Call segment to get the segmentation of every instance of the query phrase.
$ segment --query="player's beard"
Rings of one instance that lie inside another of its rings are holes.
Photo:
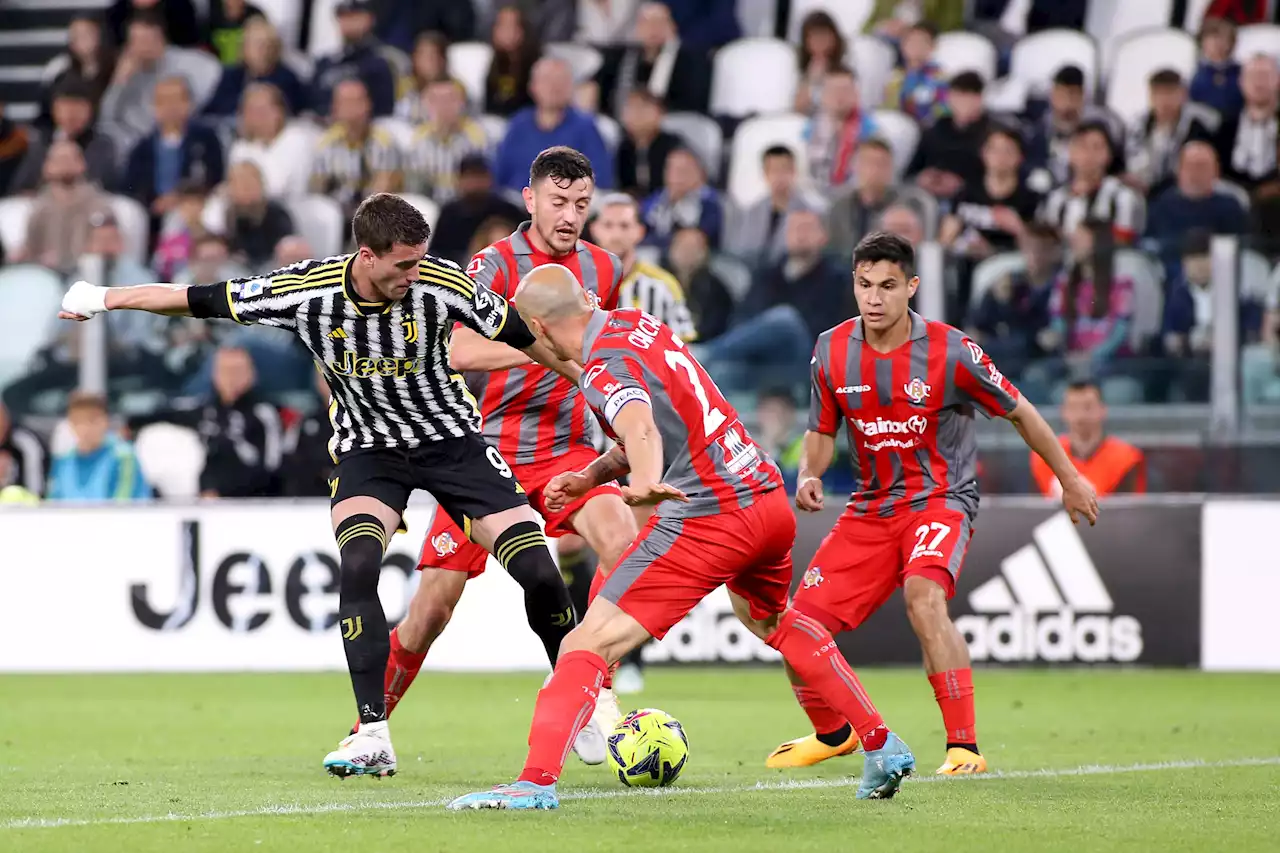
[[[552,251],[553,255],[557,257],[567,255],[573,251],[581,235],[581,231],[568,228],[561,229],[560,225],[554,225],[544,232],[540,227],[539,232],[544,241]]]

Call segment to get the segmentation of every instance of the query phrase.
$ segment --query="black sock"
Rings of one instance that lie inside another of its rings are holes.
[[[833,732],[825,733],[816,733],[816,738],[822,743],[830,747],[838,747],[844,744],[849,738],[852,733],[852,727],[847,721],[841,728]]]
[[[550,663],[554,667],[558,658],[560,643],[575,625],[574,612],[568,589],[551,556],[542,532],[536,523],[530,521],[513,524],[495,539],[493,554],[523,589],[528,623],[544,644]]]
[[[963,748],[976,754],[980,754],[976,743],[947,742],[946,747],[949,750],[953,748]]]
[[[384,680],[390,648],[388,625],[378,595],[378,585],[387,535],[377,517],[367,514],[357,514],[338,525],[336,535],[341,562],[339,623],[350,675],[361,724],[386,720]]]
[[[559,563],[561,575],[569,590],[570,598],[579,622],[585,614],[592,580],[597,569],[597,561],[595,553],[585,548],[580,550],[561,554]]]

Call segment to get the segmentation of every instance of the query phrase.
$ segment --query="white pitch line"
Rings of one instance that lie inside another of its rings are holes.
[[[316,815],[387,810],[408,810],[445,806],[452,798],[416,801],[345,802],[309,805],[295,804],[277,804],[249,810],[217,811],[183,814],[177,813],[124,817],[79,819],[69,818],[24,818],[0,823],[0,829],[36,829],[222,820],[246,817]],[[1280,766],[1280,756],[1217,761],[1191,760],[1123,765],[1089,765],[1072,768],[1047,768],[1035,770],[994,772],[967,777],[913,776],[908,785],[943,782],[964,783],[1026,779],[1047,779],[1197,769],[1232,768],[1260,766]],[[590,789],[565,791],[560,798],[564,801],[610,799],[641,796],[662,798],[698,794],[727,794],[752,792],[843,788],[858,785],[858,776],[836,779],[808,779],[758,782],[740,786],[682,786],[654,789]]]

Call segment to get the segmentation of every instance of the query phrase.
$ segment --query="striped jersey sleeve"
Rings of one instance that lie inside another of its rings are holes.
[[[491,340],[497,340],[519,349],[524,349],[534,344],[534,337],[518,314],[510,309],[508,300],[482,283],[469,277],[454,262],[428,255],[420,264],[419,275],[423,281],[453,295],[444,299],[449,311],[449,319],[462,324]]]
[[[475,282],[497,293],[510,298],[513,284],[507,280],[506,267],[498,247],[494,244],[485,248],[472,257],[466,269],[466,275]]]
[[[811,396],[808,419],[808,430],[814,432],[833,436],[837,434],[842,420],[835,392],[832,375],[831,352],[832,332],[828,331],[819,337],[811,361]]]
[[[215,284],[191,286],[187,293],[193,316],[231,319],[242,324],[259,324],[291,329],[296,329],[298,309],[322,288],[341,287],[347,256],[305,261],[257,277],[234,279]]]
[[[957,330],[950,330],[947,341],[948,374],[953,382],[957,393],[963,401],[973,403],[990,417],[1005,417],[1017,406],[1020,396],[1015,386],[1006,378],[980,346],[970,338]]]

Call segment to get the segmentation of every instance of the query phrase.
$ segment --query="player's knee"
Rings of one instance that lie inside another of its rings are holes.
[[[451,619],[455,602],[444,597],[434,596],[415,596],[404,621],[401,625],[401,640],[406,646],[405,637],[406,632],[421,642],[429,643],[439,636]]]
[[[597,555],[601,564],[608,572],[619,562],[623,554],[633,541],[635,533],[634,529],[628,528],[610,528],[601,537],[601,541],[598,545]]]
[[[340,558],[340,593],[344,595],[367,593],[371,590],[376,591],[381,570],[387,537],[386,530],[375,516],[365,514],[359,514],[348,517],[338,525],[335,532]]]
[[[945,591],[935,582],[924,577],[915,576],[907,578],[904,584],[904,596],[908,618],[917,632],[932,630],[949,621],[949,617],[947,612]]]

